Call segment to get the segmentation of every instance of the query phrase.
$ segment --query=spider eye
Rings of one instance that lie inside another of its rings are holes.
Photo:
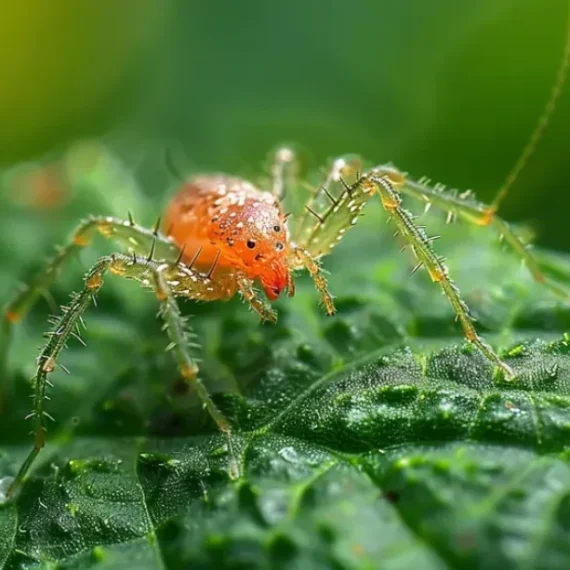
[[[284,246],[283,243],[279,242],[277,242],[275,248],[279,251],[283,250]]]
[[[256,245],[256,242],[253,240],[251,239],[247,241],[246,244],[249,249],[254,249]]]
[[[275,225],[273,228],[274,231],[276,232],[280,232],[281,230],[281,229],[280,225]]]

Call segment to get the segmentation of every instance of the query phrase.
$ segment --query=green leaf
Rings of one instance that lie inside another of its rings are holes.
[[[183,305],[203,345],[202,377],[234,424],[232,446],[244,472],[238,481],[229,481],[227,443],[193,397],[182,388],[157,320],[155,299],[132,284],[109,276],[96,309],[87,312],[86,349],[73,340],[61,360],[73,375],[55,372],[47,410],[57,419],[48,434],[48,442],[16,502],[0,507],[0,568],[85,569],[281,568],[332,569],[570,568],[570,459],[567,449],[570,438],[570,308],[532,280],[513,253],[505,251],[489,229],[444,224],[437,212],[424,217],[428,233],[443,235],[436,243],[478,321],[478,329],[518,372],[516,382],[498,381],[486,359],[464,342],[446,299],[421,271],[409,278],[412,262],[407,252],[401,254],[380,206],[371,204],[356,228],[325,262],[339,311],[333,319],[323,316],[310,280],[300,277],[297,297],[278,301],[279,324],[261,326],[240,302]],[[79,216],[106,210],[95,193],[86,193],[50,214],[10,206],[0,230],[0,249],[12,252],[0,266],[0,298],[8,298],[17,277],[25,279],[41,266],[50,244],[60,242]],[[32,443],[24,417],[29,410],[29,381],[49,310],[40,302],[17,329],[7,374],[4,378],[0,432],[0,476],[13,475]],[[59,303],[80,285],[81,267],[72,263],[52,290]],[[560,254],[540,253],[541,262],[550,273],[568,282],[570,260]],[[82,256],[85,267],[110,246],[103,242]],[[156,212],[141,207],[140,219],[152,225]]]

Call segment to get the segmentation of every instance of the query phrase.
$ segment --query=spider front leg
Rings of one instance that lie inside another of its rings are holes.
[[[45,408],[47,386],[51,385],[47,377],[55,370],[58,357],[70,336],[74,335],[85,311],[102,286],[104,277],[107,272],[139,281],[142,285],[154,291],[160,303],[160,313],[170,340],[169,350],[173,351],[180,371],[185,380],[195,389],[209,413],[220,429],[228,437],[228,451],[230,458],[229,472],[233,478],[238,472],[231,445],[229,422],[216,405],[197,375],[199,367],[190,352],[190,330],[174,299],[176,295],[202,300],[222,298],[228,295],[227,283],[213,281],[208,274],[199,273],[177,263],[159,262],[143,257],[116,254],[100,258],[85,277],[85,287],[78,293],[72,295],[71,303],[64,309],[62,315],[48,335],[48,340],[39,357],[34,382],[33,399],[34,403],[33,412],[27,417],[33,420],[34,445],[21,466],[8,491],[9,498],[21,487],[35,459],[45,444],[45,418],[51,418]]]
[[[418,265],[425,267],[433,282],[438,283],[449,300],[457,317],[461,324],[466,338],[474,345],[493,363],[504,372],[505,378],[510,379],[514,378],[514,372],[476,332],[472,319],[469,314],[467,305],[462,300],[458,289],[450,277],[448,269],[444,262],[443,258],[437,255],[432,246],[432,241],[421,228],[417,226],[411,213],[401,207],[401,198],[395,189],[403,186],[405,182],[404,176],[396,171],[390,170],[374,170],[363,176],[357,184],[366,189],[367,193],[374,191],[378,193],[385,210],[395,222],[399,232],[409,243],[418,261]]]
[[[318,291],[321,297],[322,302],[328,315],[334,315],[336,311],[334,304],[333,297],[328,289],[327,282],[318,262],[306,249],[298,246],[292,246],[292,265],[294,269],[306,269],[313,280]]]
[[[273,155],[270,168],[271,182],[271,193],[280,200],[283,199],[290,187],[294,186],[297,181],[298,171],[299,166],[297,157],[295,152],[291,147],[284,146],[278,148]]]
[[[239,274],[234,277],[237,289],[241,296],[249,305],[251,309],[261,317],[262,322],[268,321],[266,322],[277,323],[277,314],[264,300],[255,289],[253,281],[244,275]]]
[[[306,269],[312,278],[319,293],[327,314],[332,315],[336,312],[332,295],[328,290],[327,282],[318,260],[329,252],[344,235],[351,223],[354,224],[360,210],[368,198],[363,199],[362,193],[349,194],[348,181],[356,180],[362,164],[361,159],[355,155],[346,155],[333,160],[323,183],[310,197],[303,214],[297,217],[293,231],[290,265],[295,270]]]
[[[350,172],[357,179],[349,185],[344,177],[339,179],[343,188],[339,194],[333,196],[327,188],[321,189],[321,200],[323,193],[330,202],[319,212],[310,210],[311,215],[316,219],[310,228],[303,227],[301,233],[303,246],[309,256],[316,259],[329,253],[336,244],[343,239],[349,229],[357,223],[360,212],[373,195],[379,195],[383,207],[395,222],[399,231],[410,245],[418,261],[418,266],[425,266],[433,282],[438,283],[449,300],[468,341],[475,345],[490,361],[503,371],[506,378],[511,378],[515,375],[512,370],[477,333],[467,307],[461,298],[458,289],[451,279],[442,258],[435,253],[429,238],[420,227],[416,226],[412,215],[402,208],[400,196],[394,188],[403,189],[406,181],[405,176],[392,167],[387,167],[373,170],[361,176],[354,172]]]
[[[491,207],[476,201],[468,193],[462,194],[457,194],[441,190],[438,186],[430,187],[423,180],[415,181],[405,178],[393,166],[385,166],[378,169],[394,176],[402,177],[402,183],[398,190],[401,194],[405,194],[424,202],[429,206],[433,206],[442,210],[453,216],[459,217],[470,223],[481,226],[488,226],[494,229],[511,247],[518,256],[522,259],[534,280],[543,285],[560,297],[570,300],[570,291],[554,281],[547,278],[542,272],[536,259],[506,221],[496,215]]]
[[[308,252],[312,257],[317,258],[330,252],[338,240],[342,238],[356,212],[356,216],[362,207],[362,202],[359,197],[348,194],[349,184],[357,180],[362,167],[362,160],[356,155],[346,155],[335,158],[326,172],[323,183],[312,191],[302,213],[295,216],[292,241]]]
[[[527,143],[523,149],[521,154],[512,169],[508,174],[503,184],[497,193],[490,206],[486,206],[486,212],[489,217],[493,217],[498,211],[505,198],[525,167],[531,157],[534,153],[546,130],[559,100],[566,82],[570,65],[570,4],[569,6],[566,22],[566,37],[562,56],[554,82],[544,108]]]

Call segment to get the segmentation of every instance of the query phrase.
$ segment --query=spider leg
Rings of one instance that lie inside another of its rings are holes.
[[[565,84],[568,74],[568,70],[570,66],[570,6],[569,4],[567,19],[565,45],[555,80],[544,108],[530,137],[513,168],[508,174],[503,184],[497,193],[490,206],[487,207],[486,211],[489,216],[493,216],[497,211],[524,168],[535,151],[545,131],[549,124]]]
[[[154,291],[160,303],[160,313],[170,340],[169,350],[173,351],[182,376],[195,390],[220,430],[228,437],[228,450],[230,457],[230,474],[235,477],[236,469],[231,447],[229,422],[215,404],[197,375],[198,367],[190,352],[190,332],[186,321],[182,316],[173,297],[180,296],[202,300],[224,298],[228,294],[227,284],[211,280],[210,276],[173,263],[152,260],[147,257],[114,254],[100,258],[85,276],[83,290],[72,295],[70,304],[62,310],[62,314],[48,335],[48,341],[40,353],[34,381],[33,400],[33,412],[27,417],[33,420],[34,445],[25,459],[9,489],[8,496],[13,496],[23,483],[35,459],[45,444],[45,418],[51,418],[45,408],[47,386],[51,385],[48,377],[55,369],[57,360],[69,337],[75,333],[78,322],[102,286],[104,277],[107,272],[139,281],[142,285]]]
[[[515,375],[512,370],[477,333],[467,307],[461,298],[458,289],[451,279],[447,268],[442,258],[436,254],[432,246],[432,241],[421,228],[415,225],[413,216],[401,207],[401,198],[398,192],[405,192],[408,187],[408,182],[403,174],[390,166],[375,169],[357,178],[354,183],[348,184],[344,178],[339,178],[345,190],[319,212],[311,210],[309,212],[315,219],[309,230],[302,230],[297,252],[304,251],[305,263],[292,261],[292,266],[296,269],[307,267],[307,258],[314,261],[329,253],[335,245],[341,241],[351,227],[357,223],[361,210],[373,195],[378,194],[384,208],[395,222],[400,233],[412,247],[420,265],[425,266],[432,280],[439,283],[444,293],[448,298],[468,340],[475,346],[493,363],[502,370],[506,378],[511,378]],[[461,209],[462,216],[472,215],[478,220],[482,218],[482,208],[467,209]],[[432,189],[434,196],[438,197],[444,195]],[[336,164],[342,164],[342,159],[337,159]],[[455,196],[456,201],[461,204],[461,200]]]
[[[326,175],[324,183],[313,193],[305,207],[305,212],[297,218],[293,236],[290,260],[291,267],[295,270],[306,269],[312,278],[319,293],[327,314],[331,315],[336,312],[332,295],[328,290],[326,279],[318,262],[319,258],[329,253],[351,226],[355,224],[361,209],[369,198],[358,185],[348,186],[347,180],[357,180],[362,162],[357,155],[346,155],[333,160],[332,164]]]
[[[103,277],[112,262],[112,258],[107,257],[99,260],[88,273],[85,278],[85,287],[80,293],[72,295],[71,303],[64,309],[61,317],[48,335],[48,341],[38,357],[33,393],[34,409],[27,417],[33,420],[34,445],[19,470],[8,491],[8,496],[12,496],[22,484],[34,460],[45,444],[45,418],[49,417],[44,409],[46,399],[46,389],[49,384],[48,375],[55,370],[56,359],[93,297],[103,284]]]
[[[156,228],[152,230],[140,226],[131,218],[125,221],[117,218],[100,216],[89,218],[81,223],[73,233],[69,242],[65,247],[61,248],[48,265],[33,278],[30,283],[19,292],[15,296],[4,308],[2,318],[2,338],[0,342],[0,365],[5,364],[12,326],[24,317],[27,312],[32,307],[39,296],[50,287],[63,265],[82,249],[90,244],[94,236],[98,233],[109,239],[116,241],[141,254],[153,250],[156,257],[175,260],[179,252],[175,245]]]
[[[326,279],[317,260],[306,250],[297,246],[293,246],[292,250],[293,262],[295,269],[305,268],[309,273],[314,282],[317,289],[321,297],[322,302],[328,315],[333,315],[336,311],[334,304],[333,297],[328,290]]]
[[[159,267],[152,272],[155,292],[160,304],[159,314],[163,320],[165,328],[170,340],[168,349],[172,351],[176,359],[182,377],[196,393],[222,433],[227,437],[227,448],[229,459],[229,474],[232,479],[237,479],[240,474],[240,469],[234,455],[231,438],[231,427],[225,415],[219,410],[206,387],[198,376],[198,364],[191,354],[189,348],[192,344],[190,336],[191,332],[186,320],[181,313],[168,282]]]
[[[254,288],[254,284],[252,280],[245,276],[237,276],[237,287],[238,291],[245,301],[249,304],[251,309],[259,315],[263,321],[275,323],[277,320],[277,314],[263,299]]]
[[[164,322],[164,329],[167,333],[170,341],[168,348],[174,355],[180,372],[185,381],[194,389],[221,431],[225,433],[230,433],[230,426],[228,421],[215,404],[206,388],[198,376],[198,364],[189,351],[189,346],[197,346],[192,341],[192,333],[186,319],[181,313],[167,280],[159,267],[150,271],[154,285],[154,290],[160,304],[159,315]]]
[[[308,251],[315,258],[330,252],[340,232],[344,233],[354,215],[354,205],[358,203],[359,198],[347,190],[347,184],[355,181],[362,166],[362,160],[357,155],[345,155],[334,159],[325,176],[324,182],[316,190],[312,191],[302,213],[296,214],[294,228],[292,234],[292,241]]]
[[[298,164],[298,160],[294,151],[289,147],[284,146],[277,149],[273,156],[270,168],[271,182],[271,193],[280,200],[282,200],[291,186],[293,186],[297,178]]]
[[[405,179],[402,174],[389,170],[374,170],[362,177],[358,184],[368,189],[368,193],[374,191],[378,193],[384,208],[396,224],[399,232],[410,245],[420,265],[425,267],[433,282],[438,283],[449,300],[462,327],[466,338],[471,343],[484,355],[502,371],[507,379],[511,379],[515,376],[513,371],[477,333],[467,307],[461,297],[458,289],[452,280],[442,257],[438,256],[432,246],[432,242],[421,227],[417,226],[411,213],[401,207],[401,198],[395,188],[401,189]]]
[[[437,187],[431,187],[421,181],[417,182],[405,178],[400,174],[404,181],[398,191],[425,202],[428,206],[432,205],[466,221],[481,226],[490,226],[495,229],[521,258],[534,279],[548,288],[557,295],[570,300],[570,292],[566,288],[545,276],[540,269],[537,261],[525,244],[505,221],[492,212],[491,207],[476,201],[471,197],[442,191]],[[391,167],[379,167],[379,171],[395,174],[397,170]]]
[[[302,214],[296,217],[291,249],[290,264],[294,270],[306,269],[312,278],[319,293],[327,314],[331,315],[336,312],[332,296],[327,287],[327,282],[318,262],[319,258],[329,252],[346,231],[354,215],[352,208],[355,203],[345,180],[357,179],[362,162],[356,155],[347,155],[334,159],[325,177],[323,184],[312,193]],[[291,279],[290,292],[295,289]]]

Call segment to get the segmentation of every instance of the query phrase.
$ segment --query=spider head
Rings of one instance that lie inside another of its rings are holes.
[[[228,206],[211,234],[211,243],[222,250],[223,255],[233,266],[242,270],[249,278],[260,282],[268,299],[275,301],[290,283],[289,255],[290,251],[288,230],[286,224],[286,217],[281,210],[278,202],[270,194],[244,200],[244,204]]]
[[[240,255],[245,267],[245,271],[249,277],[260,282],[268,299],[272,301],[277,299],[282,292],[286,289],[290,281],[290,273],[288,260],[289,254],[288,234],[285,225],[285,221],[281,216],[277,216],[272,219],[266,219],[262,227],[257,226],[249,227],[243,240],[244,247],[238,247],[237,251],[241,250]]]

